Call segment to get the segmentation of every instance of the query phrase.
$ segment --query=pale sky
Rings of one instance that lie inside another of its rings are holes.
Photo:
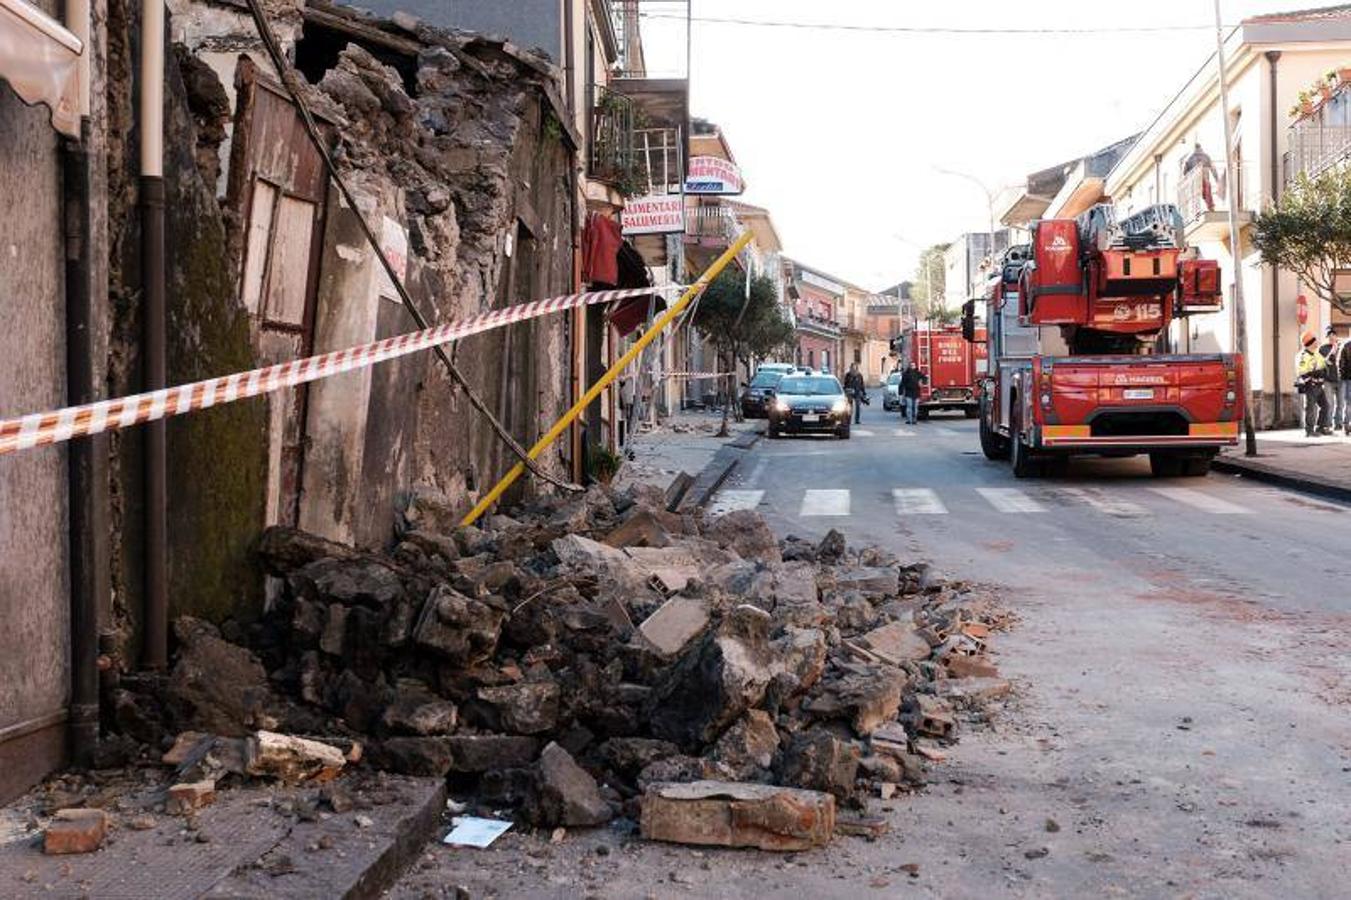
[[[940,174],[935,167],[967,172],[995,191],[1039,169],[1085,154],[1145,128],[1214,50],[1213,24],[1213,0],[951,0],[921,3],[904,0],[694,0],[691,112],[721,125],[748,182],[744,200],[769,208],[789,256],[874,290],[910,277],[915,269],[916,247],[950,239],[963,231],[987,231],[987,203],[982,189],[963,179]],[[1147,33],[1025,34],[862,33],[701,22],[699,17],[840,25],[969,28],[1074,28],[1167,27],[1174,30]],[[654,75],[684,69],[684,25],[652,17],[684,14],[681,2],[640,0],[649,65]],[[1318,0],[1222,0],[1226,26],[1250,15],[1320,5]]]

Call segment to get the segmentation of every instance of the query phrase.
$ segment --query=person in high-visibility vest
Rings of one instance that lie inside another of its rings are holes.
[[[1329,406],[1324,388],[1327,361],[1318,351],[1318,339],[1313,331],[1305,331],[1301,336],[1302,350],[1297,360],[1296,388],[1304,397],[1304,421],[1306,436],[1330,435],[1332,431],[1329,420]]]

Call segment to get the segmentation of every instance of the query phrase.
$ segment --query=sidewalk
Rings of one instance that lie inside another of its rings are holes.
[[[8,898],[136,898],[140,900],[188,900],[198,898],[328,897],[349,900],[378,897],[417,857],[426,842],[438,834],[445,803],[445,780],[391,775],[360,770],[325,785],[252,784],[219,790],[213,803],[184,818],[164,811],[168,773],[156,765],[84,775],[69,773],[49,780],[23,797],[0,808],[0,896]],[[67,806],[103,808],[109,816],[108,835],[98,851],[55,856],[43,854],[41,832],[52,809]],[[346,804],[320,798],[347,797]]]
[[[729,416],[728,425],[730,437],[721,439],[716,436],[721,423],[721,412],[691,410],[678,412],[650,430],[637,432],[624,450],[626,457],[614,481],[615,487],[621,488],[631,484],[650,484],[665,489],[676,475],[683,471],[695,477],[712,462],[719,449],[744,434],[764,431],[764,420],[747,420],[739,423]],[[626,458],[630,449],[633,453],[633,459]]]
[[[1224,452],[1214,463],[1215,470],[1239,475],[1335,499],[1351,502],[1351,439],[1339,432],[1333,436],[1313,438],[1306,437],[1301,429],[1258,432],[1258,456],[1254,458],[1244,457],[1242,445]]]

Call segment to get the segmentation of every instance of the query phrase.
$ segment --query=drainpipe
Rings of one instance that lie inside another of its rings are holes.
[[[164,0],[145,0],[142,11],[140,77],[140,175],[143,307],[143,342],[144,390],[156,390],[166,386],[165,257],[165,190],[163,176],[164,32]],[[145,424],[145,593],[142,665],[155,671],[167,667],[167,461],[165,421],[161,420]]]
[[[1277,428],[1282,419],[1283,408],[1282,391],[1279,298],[1279,270],[1277,266],[1271,265],[1271,304],[1272,364],[1273,378],[1271,389],[1273,400],[1271,426]],[[1281,51],[1267,51],[1265,56],[1269,63],[1269,82],[1270,178],[1271,182],[1270,199],[1274,202],[1279,196],[1280,162],[1278,141],[1279,123],[1277,106],[1278,62],[1281,56]]]
[[[70,709],[67,728],[72,765],[83,769],[93,766],[99,735],[99,708],[98,639],[100,604],[108,594],[107,515],[108,472],[106,435],[71,442],[67,447],[70,583]],[[68,0],[66,11],[67,26],[84,44],[81,67],[81,139],[61,139],[65,293],[67,404],[82,404],[98,400],[99,389],[95,366],[95,321],[92,293],[92,226],[90,204],[90,178],[91,172],[88,63],[91,48],[88,0]]]

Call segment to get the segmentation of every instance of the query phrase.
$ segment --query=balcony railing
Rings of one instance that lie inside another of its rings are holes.
[[[1178,187],[1178,204],[1184,223],[1190,224],[1211,212],[1229,211],[1231,202],[1236,211],[1248,211],[1245,181],[1248,167],[1242,164],[1237,167],[1238,178],[1230,178],[1228,166],[1222,163],[1209,166],[1198,165],[1183,175]]]
[[[1286,159],[1286,182],[1302,172],[1310,176],[1316,175],[1351,156],[1351,89],[1344,85],[1315,112],[1290,126],[1288,130],[1288,153]]]
[[[640,191],[634,147],[634,104],[630,98],[596,85],[596,95],[592,111],[588,168],[588,177],[616,185],[623,193],[632,194]]]
[[[722,204],[702,204],[687,209],[686,222],[686,235],[701,240],[724,244],[730,244],[735,241],[742,231],[743,227],[730,207]]]

